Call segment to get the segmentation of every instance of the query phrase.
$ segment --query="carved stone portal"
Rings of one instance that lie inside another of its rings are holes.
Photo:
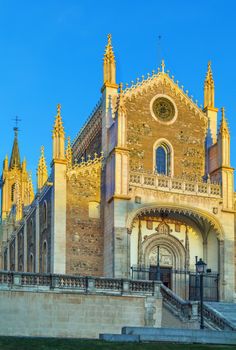
[[[171,252],[167,249],[163,247],[160,247],[159,253],[160,265],[165,266],[173,266],[173,258]],[[157,247],[155,247],[150,253],[148,258],[149,262],[149,265],[156,265],[157,263]]]

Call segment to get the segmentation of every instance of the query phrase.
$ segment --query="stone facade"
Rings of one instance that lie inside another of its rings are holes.
[[[92,160],[91,163],[86,166],[81,165],[75,169],[68,173],[67,184],[67,240],[67,256],[66,269],[67,273],[103,276],[103,240],[100,203],[101,197],[100,193],[101,189],[101,161]]]
[[[125,104],[127,123],[127,146],[130,152],[130,166],[132,170],[147,170],[152,172],[155,168],[154,151],[156,141],[161,140],[169,140],[174,151],[173,173],[172,176],[180,177],[190,179],[202,178],[205,173],[205,143],[207,118],[203,114],[199,113],[196,115],[194,110],[190,110],[183,99],[181,100],[179,96],[177,97],[170,83],[166,80],[164,83],[158,82],[151,88],[141,95],[133,96],[125,100]],[[159,124],[150,113],[150,101],[157,95],[165,95],[170,97],[176,103],[176,107],[178,111],[178,116],[175,123],[171,124]]]
[[[135,268],[140,270],[140,278],[151,279],[156,278],[158,251],[163,283],[184,298],[188,298],[189,282],[186,274],[195,273],[195,257],[202,258],[207,265],[208,273],[216,276],[218,283],[218,299],[232,301],[235,296],[236,257],[235,248],[235,210],[234,175],[230,160],[230,133],[223,108],[221,112],[220,128],[217,132],[218,109],[214,106],[214,83],[210,63],[208,68],[204,86],[204,108],[199,107],[188,94],[165,70],[164,62],[159,70],[123,90],[122,84],[118,87],[115,76],[116,71],[114,54],[109,36],[104,58],[104,77],[101,99],[72,144],[65,147],[65,135],[59,104],[53,130],[53,156],[49,177],[43,150],[40,158],[38,170],[38,192],[30,204],[20,195],[19,188],[24,185],[17,184],[10,202],[6,199],[13,184],[7,181],[9,172],[8,159],[4,163],[2,189],[5,197],[2,209],[2,224],[1,265],[6,270],[19,270],[63,274],[101,276],[116,278],[130,278]],[[10,168],[10,173],[16,172],[20,178],[26,173],[25,166],[20,165],[18,145],[15,139],[12,165],[17,163],[17,169]]]

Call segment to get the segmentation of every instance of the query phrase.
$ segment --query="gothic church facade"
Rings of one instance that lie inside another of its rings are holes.
[[[1,224],[1,257],[0,268],[15,271],[131,278],[136,270],[135,278],[152,279],[150,271],[157,266],[157,254],[166,285],[181,296],[188,297],[188,280],[180,274],[174,274],[173,271],[194,271],[196,255],[207,263],[208,270],[219,276],[219,300],[233,301],[235,294],[235,201],[233,170],[230,163],[230,134],[223,108],[220,117],[214,101],[214,82],[210,63],[208,67],[204,87],[204,105],[201,109],[165,70],[164,61],[158,71],[124,88],[116,83],[116,65],[110,35],[104,55],[104,78],[100,101],[72,144],[69,139],[66,146],[60,105],[58,105],[53,131],[53,153],[49,175],[42,147],[37,173],[37,191],[34,196],[32,182],[26,167],[26,160],[21,163],[16,129],[11,159],[4,160],[1,184],[2,191]]]

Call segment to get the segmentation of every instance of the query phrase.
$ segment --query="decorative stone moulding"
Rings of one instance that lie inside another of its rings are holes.
[[[173,99],[167,95],[165,94],[158,94],[154,96],[150,102],[150,111],[153,118],[157,121],[162,124],[168,125],[173,124],[176,120],[178,115],[178,111],[175,103]],[[160,105],[163,104],[163,107]]]

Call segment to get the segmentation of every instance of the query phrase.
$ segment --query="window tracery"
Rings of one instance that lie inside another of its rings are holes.
[[[155,169],[158,174],[166,175],[169,176],[170,174],[170,160],[171,154],[169,146],[165,143],[163,142],[156,148],[156,152],[155,157],[156,161],[156,165]]]

